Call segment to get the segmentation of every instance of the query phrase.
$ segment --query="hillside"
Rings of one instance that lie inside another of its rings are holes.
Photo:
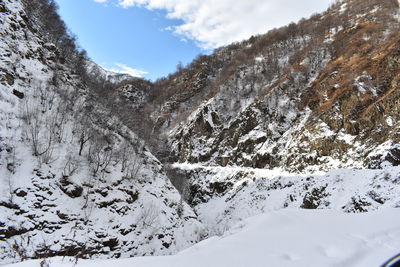
[[[228,266],[229,253],[239,256],[239,244],[245,243],[244,256],[252,257],[256,267],[266,251],[270,252],[267,259],[278,266],[362,265],[369,259],[379,264],[396,252],[398,231],[392,222],[397,221],[400,204],[400,22],[399,2],[395,0],[338,0],[325,12],[241,42],[216,49],[211,55],[200,55],[190,64],[165,77],[153,82],[107,71],[92,62],[78,45],[57,13],[56,2],[47,0],[3,0],[0,7],[0,57],[0,264],[54,256],[99,259],[138,257],[114,263],[153,266],[187,266],[189,259],[199,265]],[[301,239],[314,238],[306,243],[313,262],[297,256],[303,247],[302,243],[290,244],[292,234]],[[332,229],[332,218],[338,218],[338,225],[349,223],[354,231],[347,232],[336,225],[337,239],[325,230]],[[275,239],[270,242],[251,239],[258,233],[266,238],[276,233]],[[281,239],[285,241],[277,254],[272,253],[274,244]],[[228,251],[218,256],[209,246]],[[371,220],[359,233],[357,227],[365,220]],[[307,221],[317,226],[318,234],[308,227]],[[84,266],[98,263],[78,260]],[[348,253],[341,250],[341,244],[350,249]],[[56,257],[54,263],[67,266]],[[176,255],[167,257],[139,257]]]
[[[397,3],[393,1],[346,1],[332,6],[327,12],[288,26],[239,44],[240,50],[231,58],[223,58],[229,65],[223,67],[214,82],[202,90],[211,91],[211,97],[201,103],[178,125],[164,124],[170,150],[174,151],[174,159],[184,162],[260,168],[281,168],[291,171],[325,170],[342,167],[357,167],[378,168],[386,164],[399,165],[398,87],[399,75],[399,19]],[[185,111],[178,108],[167,115],[173,117]],[[179,105],[191,105],[185,101]]]
[[[105,258],[142,255],[165,255],[179,251],[201,239],[203,226],[199,223],[190,207],[180,201],[181,197],[164,172],[162,164],[150,153],[143,142],[99,101],[99,91],[104,90],[104,81],[92,81],[91,76],[78,67],[86,61],[75,48],[68,50],[59,44],[70,40],[68,34],[57,38],[48,34],[50,28],[41,28],[45,18],[34,16],[52,7],[46,5],[46,1],[26,2],[8,0],[1,3],[1,24],[10,26],[1,28],[0,68],[1,72],[0,95],[0,137],[0,175],[1,179],[0,208],[0,264],[32,258],[55,256],[101,257]],[[38,9],[29,14],[27,3],[36,5]]]
[[[380,168],[386,164],[399,165],[398,106],[398,82],[399,78],[398,53],[399,10],[397,1],[358,1],[354,0],[335,3],[326,12],[259,36],[254,36],[248,40],[217,49],[213,54],[196,58],[192,63],[165,78],[160,79],[149,87],[147,103],[135,112],[148,117],[144,129],[152,128],[152,136],[147,132],[143,135],[150,140],[159,139],[153,150],[164,162],[182,162],[262,168],[282,168],[290,171],[301,172],[346,167]]]

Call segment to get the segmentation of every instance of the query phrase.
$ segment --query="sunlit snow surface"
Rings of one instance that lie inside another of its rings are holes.
[[[117,266],[124,267],[144,266],[149,267],[218,267],[297,266],[358,266],[366,267],[379,266],[392,256],[400,252],[400,209],[385,209],[373,212],[357,214],[347,214],[339,211],[329,210],[296,210],[286,209],[267,213],[250,218],[240,223],[233,229],[221,237],[213,237],[203,241],[192,247],[173,256],[143,257],[119,260],[92,261],[88,260],[79,260],[76,266],[83,267]],[[67,258],[55,258],[47,260],[52,267],[73,266],[72,260]],[[11,265],[17,267],[39,266],[40,259]]]

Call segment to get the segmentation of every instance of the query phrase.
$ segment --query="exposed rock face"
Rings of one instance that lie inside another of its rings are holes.
[[[188,67],[155,85],[164,87],[167,94],[155,100],[160,102],[150,116],[160,133],[168,132],[168,150],[173,153],[168,160],[184,162],[265,168],[279,167],[294,171],[302,171],[343,167],[371,167],[378,168],[388,163],[396,165],[396,157],[386,156],[399,142],[399,57],[400,46],[397,2],[393,1],[364,1],[352,0],[334,5],[327,12],[262,36],[255,37],[247,41],[217,50],[214,54],[200,58]]]

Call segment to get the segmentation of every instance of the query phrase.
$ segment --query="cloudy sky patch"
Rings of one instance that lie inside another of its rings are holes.
[[[127,73],[153,80],[166,76],[176,70],[177,63],[188,64],[200,54],[210,54],[215,48],[248,38],[253,35],[266,33],[275,27],[279,27],[324,10],[328,8],[332,0],[183,0],[55,0],[60,7],[60,13],[70,30],[77,35],[80,45],[85,49],[92,60],[102,66],[102,62],[121,62],[125,64],[105,66],[116,71]]]
[[[134,77],[138,77],[141,78],[145,76],[148,72],[130,67],[125,64],[119,63],[114,63],[110,66],[112,67],[106,67],[103,65],[102,67],[107,70],[113,72],[123,74],[128,74]]]
[[[201,48],[206,50],[215,48],[248,38],[253,35],[264,33],[273,28],[282,26],[291,22],[295,22],[304,17],[308,17],[313,13],[322,11],[328,7],[332,0],[242,0],[147,0],[118,0],[118,4],[122,7],[126,8],[133,7],[142,7],[152,10],[158,9],[165,10],[168,18],[179,19],[182,23],[172,28],[175,33],[187,38],[194,40]]]

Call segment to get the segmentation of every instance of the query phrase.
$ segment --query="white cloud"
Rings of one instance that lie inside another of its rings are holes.
[[[99,3],[103,3],[109,1],[107,0],[92,0]]]
[[[133,6],[137,6],[144,7],[148,9],[162,9],[167,11],[167,17],[182,20],[182,24],[172,28],[174,32],[185,37],[196,41],[200,47],[207,49],[214,48],[248,38],[252,35],[264,33],[273,28],[285,25],[293,21],[297,21],[301,18],[310,16],[313,13],[322,11],[328,7],[333,0],[223,0],[117,0],[120,6],[127,8]]]
[[[134,77],[138,77],[141,78],[145,75],[149,73],[148,72],[132,68],[124,64],[120,63],[114,63],[112,67],[110,68],[106,68],[102,66],[104,69],[113,72],[123,74],[128,74]]]

